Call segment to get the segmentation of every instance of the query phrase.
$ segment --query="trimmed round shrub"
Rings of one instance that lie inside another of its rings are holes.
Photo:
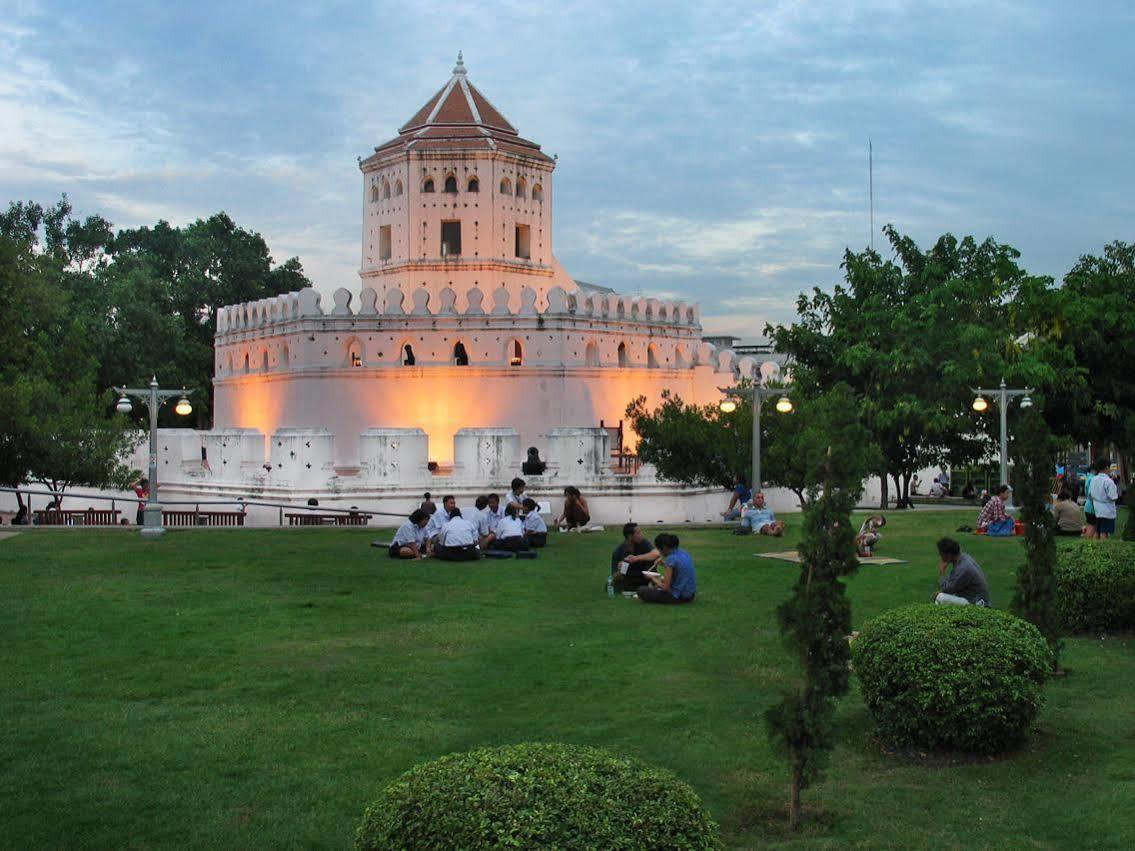
[[[1070,632],[1121,630],[1135,629],[1135,543],[1114,539],[1103,540],[1073,539],[1060,542],[1055,573],[1057,590],[1056,603],[1063,627]]]
[[[418,848],[493,848],[498,847],[640,849],[653,848],[696,849],[720,848],[717,825],[703,808],[696,793],[672,773],[594,748],[570,745],[526,743],[449,755],[414,767],[386,787],[365,813],[355,839],[359,849]]]
[[[890,611],[869,621],[852,644],[852,659],[864,699],[882,740],[893,747],[992,753],[1014,746],[1027,734],[1042,704],[1042,688],[1052,669],[1052,655],[1037,627],[1006,612],[980,607],[918,604]]]

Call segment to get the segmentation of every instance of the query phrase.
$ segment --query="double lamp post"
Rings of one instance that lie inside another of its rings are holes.
[[[753,411],[752,432],[752,473],[751,486],[754,493],[761,491],[761,408],[763,399],[772,396],[780,396],[775,406],[778,413],[790,413],[793,409],[793,405],[784,389],[768,388],[754,380],[752,388],[722,388],[722,392],[726,394],[726,398],[719,404],[719,409],[724,413],[731,413],[737,409],[737,404],[733,397],[743,397],[751,394]]]
[[[143,514],[143,523],[141,534],[145,537],[157,537],[163,534],[162,511],[158,499],[157,442],[157,420],[159,407],[168,399],[181,396],[174,409],[179,416],[186,416],[192,412],[192,406],[187,397],[193,391],[179,390],[160,390],[155,376],[147,388],[114,387],[115,392],[120,395],[115,409],[121,414],[130,414],[134,408],[129,397],[134,397],[147,402],[150,416],[148,494]]]

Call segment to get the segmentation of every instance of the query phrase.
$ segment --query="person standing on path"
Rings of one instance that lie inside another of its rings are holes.
[[[1106,540],[1115,532],[1116,526],[1118,491],[1116,484],[1109,474],[1110,459],[1100,458],[1093,466],[1094,475],[1090,482],[1088,494],[1092,502],[1096,519],[1096,536],[1102,540]]]

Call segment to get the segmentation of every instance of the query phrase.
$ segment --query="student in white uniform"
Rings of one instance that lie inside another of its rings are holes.
[[[455,497],[451,495],[445,495],[442,501],[442,506],[433,513],[425,529],[425,536],[427,543],[428,551],[432,553],[437,544],[439,534],[449,519],[451,510],[456,507]]]
[[[498,519],[496,514],[489,506],[487,496],[479,496],[475,501],[475,506],[477,510],[477,517],[475,525],[478,527],[479,544],[482,550],[487,550],[495,538]]]
[[[424,530],[431,516],[420,509],[415,509],[397,531],[389,550],[389,557],[400,559],[412,559],[425,556],[425,550],[424,543],[425,539]]]
[[[508,504],[516,505],[519,510],[523,508],[524,494],[526,487],[526,482],[520,478],[514,478],[511,483],[511,491],[508,498]]]
[[[477,545],[477,528],[468,520],[463,517],[460,510],[455,506],[450,509],[449,521],[441,528],[434,554],[441,560],[452,561],[473,561],[480,558],[480,551]]]
[[[515,551],[525,551],[530,549],[525,539],[523,524],[519,517],[519,512],[516,505],[511,503],[506,507],[505,516],[499,521],[495,540],[492,548],[496,550]]]
[[[532,498],[526,498],[523,503],[525,514],[523,525],[525,538],[529,546],[533,548],[541,548],[546,546],[547,540],[547,526],[539,512],[538,504]]]

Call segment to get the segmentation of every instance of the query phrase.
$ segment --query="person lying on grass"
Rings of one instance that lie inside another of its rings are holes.
[[[665,567],[662,574],[645,575],[651,584],[640,588],[637,593],[638,599],[644,603],[677,604],[692,602],[696,594],[696,572],[692,558],[688,552],[680,548],[678,536],[668,533],[662,533],[656,536],[654,543],[661,555],[657,565]]]
[[[782,520],[778,520],[772,510],[766,506],[765,497],[762,491],[753,494],[751,506],[745,511],[734,534],[744,535],[754,533],[777,537],[782,537],[786,529],[786,523]]]

